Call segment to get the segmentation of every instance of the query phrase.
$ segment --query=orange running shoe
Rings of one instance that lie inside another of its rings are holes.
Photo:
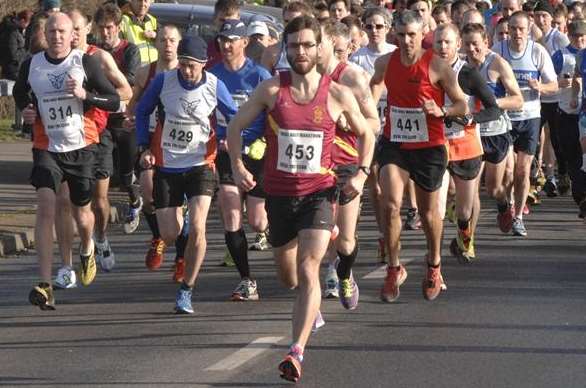
[[[158,269],[161,265],[164,259],[164,253],[165,245],[164,241],[160,238],[153,238],[151,241],[151,246],[148,251],[146,255],[145,260],[146,267],[150,270],[154,270]]]
[[[425,278],[422,283],[422,287],[423,295],[425,299],[431,301],[437,298],[441,291],[447,289],[441,274],[440,266],[436,267],[432,267],[428,265],[427,273]]]
[[[292,346],[289,352],[283,361],[279,364],[278,368],[280,372],[280,377],[288,381],[294,382],[298,382],[301,377],[301,365],[303,358],[302,354],[299,346]]]
[[[183,282],[184,278],[185,266],[185,261],[183,257],[178,257],[174,265],[174,269],[173,280],[174,282],[179,283]]]
[[[399,287],[403,284],[407,277],[407,272],[404,266],[394,267],[387,265],[387,274],[380,292],[380,297],[383,302],[391,303],[397,300],[400,294]]]

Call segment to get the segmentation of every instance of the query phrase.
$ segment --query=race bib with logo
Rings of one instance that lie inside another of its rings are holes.
[[[171,118],[167,118],[164,125],[162,137],[162,148],[173,153],[188,153],[196,151],[202,134],[202,126],[192,121],[183,121]]]
[[[46,95],[40,98],[39,103],[39,111],[48,136],[54,144],[59,144],[62,148],[80,147],[85,144],[83,129],[83,106],[81,100],[70,94],[56,94],[54,95]]]
[[[300,130],[280,129],[278,135],[278,152],[277,169],[289,173],[319,173],[321,169],[321,164],[323,141],[324,136],[323,132],[318,131]]]
[[[416,142],[425,142],[429,141],[429,133],[427,125],[426,115],[421,108],[403,108],[391,106],[389,110],[389,117],[391,125],[391,136],[390,140],[394,142],[403,142],[407,143]]]

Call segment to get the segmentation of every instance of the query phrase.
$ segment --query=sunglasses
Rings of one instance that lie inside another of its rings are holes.
[[[379,30],[383,29],[387,26],[384,24],[366,24],[365,27],[366,30],[375,30],[373,29]]]

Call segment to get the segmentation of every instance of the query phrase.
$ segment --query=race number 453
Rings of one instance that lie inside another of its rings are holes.
[[[320,172],[321,166],[321,159],[323,143],[323,132],[319,131],[279,129],[278,138],[278,161],[277,169],[285,172],[294,173],[316,173]]]

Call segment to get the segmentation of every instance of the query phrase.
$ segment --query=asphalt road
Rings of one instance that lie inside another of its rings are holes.
[[[361,249],[355,271],[362,292],[358,309],[347,313],[336,300],[325,300],[321,307],[327,325],[309,339],[300,387],[586,387],[586,227],[578,218],[568,198],[547,200],[525,219],[530,238],[522,239],[501,235],[494,224],[495,209],[483,209],[477,243],[478,263],[462,266],[449,256],[448,243],[455,232],[453,224],[446,227],[443,272],[448,288],[435,302],[424,301],[420,290],[424,241],[422,231],[404,232],[403,255],[409,274],[397,304],[382,304],[377,297],[383,274],[375,260],[376,242],[372,214],[367,208],[360,224]],[[120,226],[113,226],[109,236],[118,261],[113,273],[101,273],[90,287],[57,292],[57,311],[43,312],[27,303],[27,293],[36,280],[35,254],[0,260],[0,386],[150,386],[271,387],[289,385],[278,377],[277,367],[290,342],[290,313],[294,294],[278,285],[270,252],[251,253],[251,266],[259,284],[260,302],[237,303],[227,300],[238,280],[236,269],[217,267],[225,246],[215,209],[208,223],[208,251],[194,297],[194,316],[175,316],[173,312],[176,285],[171,282],[172,249],[160,271],[148,272],[143,263],[148,237],[144,224],[136,234],[124,236]]]

